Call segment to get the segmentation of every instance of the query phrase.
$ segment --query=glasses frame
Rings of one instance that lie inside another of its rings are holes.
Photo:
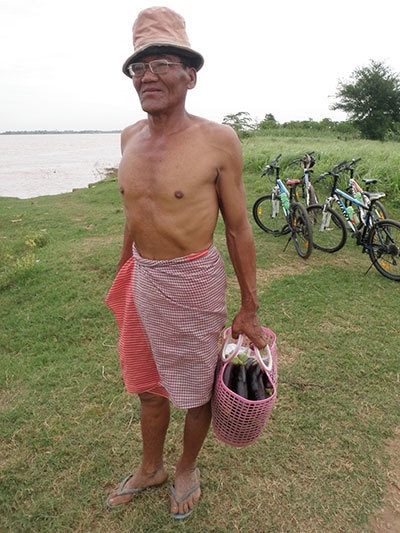
[[[164,59],[157,59],[147,62],[148,63],[142,62],[138,62],[132,63],[128,65],[127,69],[131,78],[140,79],[145,75],[146,69],[149,69],[151,73],[157,75],[162,74],[166,74],[168,71],[170,66],[177,65],[186,65],[182,61],[176,62],[171,61]],[[131,71],[133,65],[139,65],[144,67],[142,72],[138,74]],[[157,69],[157,65],[163,69],[163,67],[167,67],[165,72],[157,72],[158,68]]]

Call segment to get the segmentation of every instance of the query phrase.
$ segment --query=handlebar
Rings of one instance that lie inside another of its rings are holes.
[[[279,167],[277,164],[282,155],[283,154],[278,154],[271,162],[266,165],[261,175],[261,177],[265,176],[266,174],[272,170],[279,168]]]
[[[295,164],[301,164],[304,170],[310,170],[312,166],[313,166],[315,161],[313,157],[311,156],[316,152],[312,151],[310,151],[305,153],[305,155],[300,158],[295,159],[289,163],[288,162],[288,166]],[[309,166],[307,166],[303,165],[307,162]]]
[[[334,171],[337,169],[335,168],[339,165],[335,165],[329,170],[319,175],[314,181],[314,183],[317,183],[321,181],[327,177],[328,176],[339,177],[339,173]]]
[[[346,163],[346,165],[340,171],[353,170],[354,165],[360,161],[362,159],[360,158],[362,157],[354,159],[354,157],[350,162]]]
[[[345,160],[331,167],[330,169],[319,176],[313,181],[316,183],[327,177],[329,175],[334,177],[338,176],[341,172],[349,170],[353,170],[353,166],[361,160],[361,158],[354,158],[349,162]]]

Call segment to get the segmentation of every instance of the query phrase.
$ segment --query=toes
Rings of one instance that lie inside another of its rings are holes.
[[[196,504],[199,500],[201,495],[201,489],[197,486],[195,490],[189,491],[189,495],[179,498],[178,498],[174,488],[172,485],[171,490],[171,513],[175,515],[184,515],[193,509]]]

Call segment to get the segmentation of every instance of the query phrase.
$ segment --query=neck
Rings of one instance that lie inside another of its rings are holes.
[[[163,135],[177,132],[187,128],[192,118],[185,109],[181,109],[174,112],[175,113],[170,113],[148,114],[148,123],[149,129],[151,133],[156,135],[163,134]]]

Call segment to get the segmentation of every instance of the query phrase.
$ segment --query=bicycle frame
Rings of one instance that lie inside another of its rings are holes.
[[[369,206],[360,201],[354,197],[343,191],[337,188],[336,187],[333,196],[334,199],[341,209],[342,213],[348,224],[353,233],[359,233],[359,231],[354,223],[350,218],[345,204],[342,199],[342,198],[355,205],[361,209],[365,210],[367,212],[368,222],[369,220],[368,214],[369,212]],[[365,221],[367,222],[367,217]]]
[[[357,237],[357,244],[363,244],[365,250],[368,248],[367,243],[367,235],[374,222],[371,212],[373,205],[373,201],[370,201],[368,205],[356,198],[338,188],[337,187],[338,174],[333,174],[334,182],[332,187],[331,196],[326,201],[327,205],[332,206],[334,201],[337,203],[353,235]],[[349,203],[358,207],[360,212],[365,217],[362,221],[363,223],[361,232],[358,228],[357,224],[352,221],[347,210],[346,205],[343,200],[347,200]],[[321,227],[323,224],[323,229],[328,227],[330,220],[327,219],[322,222]],[[330,213],[326,213],[326,217],[330,217]]]
[[[294,160],[289,163],[288,166],[296,164],[300,164],[302,169],[303,173],[299,181],[301,184],[303,198],[305,198],[307,207],[310,203],[310,190],[312,186],[311,183],[311,174],[313,173],[313,169],[311,168],[314,164],[315,160],[311,157],[314,152],[313,151],[307,153],[302,157]],[[314,189],[312,198],[311,203],[319,203]]]
[[[278,215],[279,211],[280,204],[284,213],[287,218],[290,210],[286,208],[282,200],[282,193],[286,194],[289,201],[291,200],[291,194],[280,178],[276,177],[276,183],[272,190],[272,218],[274,218]]]

